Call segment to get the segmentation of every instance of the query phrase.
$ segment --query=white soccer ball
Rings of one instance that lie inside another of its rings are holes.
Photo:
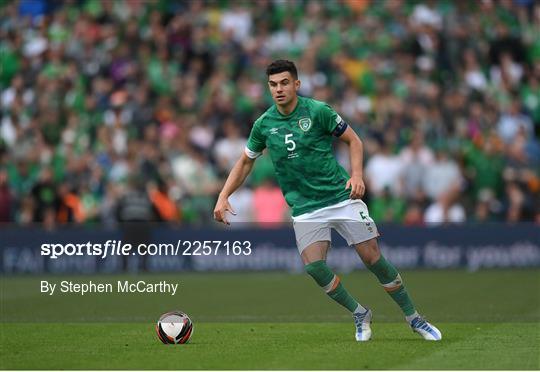
[[[193,324],[188,315],[180,311],[174,311],[163,314],[158,321],[156,327],[156,331],[159,339],[165,344],[183,344],[189,341],[193,333]]]

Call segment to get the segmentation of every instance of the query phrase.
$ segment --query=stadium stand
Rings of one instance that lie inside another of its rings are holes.
[[[69,223],[114,225],[121,221],[169,221],[179,224],[204,224],[211,220],[214,202],[227,173],[242,152],[253,121],[272,103],[265,84],[265,66],[277,57],[296,61],[302,83],[301,94],[328,102],[353,126],[365,144],[366,199],[375,221],[414,225],[451,222],[540,221],[540,3],[530,0],[470,1],[194,1],[65,1],[23,0],[0,4],[1,115],[0,134],[0,223],[39,223],[49,227]],[[272,164],[265,155],[259,159],[247,185],[230,200],[239,212],[238,221],[264,222],[289,219],[274,179]],[[335,154],[343,165],[348,167],[348,149],[338,144]]]

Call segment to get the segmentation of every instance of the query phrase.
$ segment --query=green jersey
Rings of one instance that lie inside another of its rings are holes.
[[[345,186],[349,176],[345,169],[339,165],[334,156],[332,146],[333,134],[338,126],[345,128],[346,126],[340,116],[327,104],[310,98],[298,97],[297,107],[288,115],[281,114],[275,104],[256,120],[250,134],[246,148],[246,154],[251,158],[255,158],[260,155],[264,148],[267,148],[275,168],[277,180],[288,204],[292,209],[292,215],[296,216],[338,203],[349,198],[350,190],[346,190]]]

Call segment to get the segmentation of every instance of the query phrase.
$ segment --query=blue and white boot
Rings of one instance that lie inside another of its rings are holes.
[[[363,342],[361,341],[366,341],[370,340],[372,332],[371,331],[372,311],[368,309],[362,313],[353,313],[353,318],[355,323],[356,331],[355,335],[356,341]]]
[[[409,323],[413,331],[419,334],[426,340],[434,341],[438,341],[442,339],[442,335],[440,331],[434,326],[428,322],[421,316],[417,316]]]

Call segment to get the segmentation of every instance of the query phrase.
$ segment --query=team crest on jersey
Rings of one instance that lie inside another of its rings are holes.
[[[305,132],[306,132],[311,128],[312,122],[310,118],[303,118],[299,120],[298,124],[300,128],[301,129]]]

